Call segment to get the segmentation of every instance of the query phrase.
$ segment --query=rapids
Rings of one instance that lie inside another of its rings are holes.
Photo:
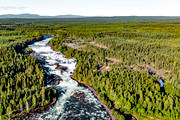
[[[44,40],[37,42],[34,43],[28,46],[38,55],[43,57],[44,63],[43,65],[44,69],[47,74],[51,75],[51,74],[59,76],[62,78],[62,81],[57,85],[54,84],[53,87],[55,87],[58,91],[59,96],[57,102],[50,108],[46,111],[39,113],[35,114],[29,118],[27,119],[34,120],[67,120],[71,119],[76,120],[109,120],[111,119],[109,115],[106,111],[101,105],[100,101],[94,96],[90,90],[84,87],[80,86],[77,82],[73,80],[70,76],[76,68],[76,63],[78,62],[74,59],[71,59],[65,58],[65,56],[59,52],[54,51],[48,44],[48,43],[51,39],[51,37],[45,35]],[[83,101],[80,101],[71,96],[78,92],[80,92],[84,94],[84,96]],[[67,67],[67,70],[63,72],[61,70],[57,69],[55,63]],[[48,78],[47,81],[48,83]],[[46,85],[49,86],[51,85]]]

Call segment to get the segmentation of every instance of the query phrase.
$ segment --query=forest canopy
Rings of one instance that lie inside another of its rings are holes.
[[[46,85],[44,78],[45,78],[45,74],[41,64],[32,56],[29,55],[30,49],[26,49],[27,45],[33,42],[34,41],[40,40],[42,39],[42,35],[38,32],[28,33],[30,28],[22,27],[21,29],[19,25],[0,25],[0,113],[1,119],[5,119],[12,118],[18,115],[25,113],[27,113],[36,108],[51,103],[53,99],[56,95],[56,90],[52,88],[48,88],[44,85]],[[35,29],[35,27],[34,27],[30,29]]]
[[[134,115],[137,119],[180,119],[180,34],[180,19],[172,20],[116,20],[101,18],[92,18],[90,19],[6,19],[0,19],[0,105],[0,116],[5,119],[15,116],[18,113],[28,112],[32,109],[42,106],[52,101],[52,97],[48,96],[55,96],[56,92],[55,90],[51,88],[47,89],[44,79],[45,76],[44,71],[40,63],[33,57],[28,55],[31,50],[25,49],[27,45],[34,41],[41,40],[44,34],[54,35],[53,39],[50,41],[50,45],[56,50],[60,51],[68,57],[72,57],[77,59],[78,63],[75,71],[73,77],[80,82],[93,86],[102,102],[108,106],[116,118],[122,119],[122,113]],[[164,81],[164,83],[161,87],[160,80]]]
[[[50,42],[54,49],[58,50],[65,54],[68,57],[72,57],[78,59],[78,64],[73,77],[80,82],[93,86],[96,91],[103,102],[111,108],[114,115],[118,118],[119,114],[123,113],[131,114],[140,119],[157,119],[179,119],[180,112],[179,108],[180,108],[180,56],[180,28],[179,24],[168,23],[164,24],[160,22],[152,23],[133,23],[130,22],[125,24],[120,23],[104,24],[81,24],[72,26],[68,26],[57,32],[57,37],[54,37]],[[164,81],[163,87],[159,84]]]

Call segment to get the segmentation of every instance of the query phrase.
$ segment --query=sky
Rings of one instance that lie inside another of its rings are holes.
[[[27,13],[43,15],[47,15],[51,16],[58,15],[73,14],[73,15],[94,16],[180,16],[180,0],[0,0],[0,15],[3,14],[18,14]]]

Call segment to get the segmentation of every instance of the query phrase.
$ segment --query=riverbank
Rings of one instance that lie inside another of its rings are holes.
[[[84,83],[79,82],[78,80],[74,79],[72,75],[71,74],[71,79],[76,80],[74,81],[78,82],[79,85],[84,87],[90,90],[96,98],[97,99],[99,100],[101,104],[105,109],[107,113],[108,113],[112,120],[116,120],[116,119],[112,113],[111,114],[111,109],[106,105],[102,103],[102,102],[98,96],[98,95],[94,88],[93,87],[93,86],[88,85]]]
[[[55,81],[51,83],[58,91],[59,96],[57,101],[55,105],[50,109],[42,113],[38,114],[35,114],[31,117],[27,119],[33,120],[46,119],[59,119],[63,120],[66,119],[90,119],[94,118],[96,119],[111,120],[111,118],[104,108],[101,104],[99,100],[94,96],[90,90],[85,87],[81,86],[77,82],[70,78],[70,77],[76,68],[76,63],[78,62],[74,59],[71,59],[65,58],[65,56],[59,52],[54,51],[48,44],[48,42],[52,39],[50,38],[49,38],[42,41],[35,43],[29,47],[39,55],[39,56],[43,58],[44,62],[43,65],[48,75],[53,75],[49,78],[51,78],[56,81],[56,76],[59,76],[58,79],[59,80],[57,84],[53,84]],[[79,102],[79,98],[81,99]]]
[[[93,86],[88,85],[80,82],[78,80],[74,79],[72,75],[70,76],[71,78],[72,79],[77,82],[78,82],[79,85],[84,87],[91,91],[92,94],[93,92],[93,94],[98,101],[100,102],[101,106],[103,106],[103,107],[109,115],[111,118],[111,120],[116,120],[115,116],[111,113],[111,109],[105,104],[102,102],[97,93],[93,87]],[[52,45],[48,43],[48,44],[54,51],[59,52],[58,50],[54,49]]]
[[[98,94],[94,88],[92,88],[94,87],[87,84],[80,82],[74,78],[73,77],[71,74],[71,79],[72,79],[79,83],[79,85],[84,87],[90,90],[96,98],[97,100],[98,98],[98,102],[99,100],[102,107],[103,105],[103,107],[109,115],[110,116],[112,120],[115,120],[119,118],[115,118],[118,116],[115,117],[112,112],[111,110],[114,110],[121,115],[126,119],[131,120],[137,120],[136,117],[132,116],[131,114],[127,114],[123,112],[120,112],[119,108],[118,110],[114,103],[110,100],[109,100],[112,104],[113,106],[111,108],[107,105],[103,103],[101,99],[99,98]],[[50,45],[52,49],[53,47],[53,50],[59,52],[58,50],[54,49],[54,47],[50,44],[48,42],[49,47]],[[63,53],[66,57],[70,58],[72,58],[67,56]],[[76,59],[78,60],[77,57]]]
[[[24,112],[18,113],[10,118],[13,119],[20,120],[27,119],[33,115],[37,113],[41,113],[47,110],[55,104],[58,98],[58,93],[56,92],[56,94],[52,96],[50,94],[50,97],[52,97],[51,100],[51,102],[45,105],[37,107],[34,109],[30,109],[30,111],[28,112],[22,111]],[[27,46],[30,45],[36,42],[42,41],[42,40],[47,38],[48,37],[50,36],[41,36],[40,38],[36,39],[36,38],[31,41],[27,42],[22,49],[22,50],[16,50],[21,52],[22,51],[24,51],[21,53],[24,53],[25,48],[29,47]],[[45,86],[45,89],[48,90],[53,91],[57,91],[55,90],[57,89]],[[47,74],[45,73],[44,81],[47,77]],[[33,55],[29,53],[30,56],[33,56]],[[34,57],[38,60],[36,56],[35,55]],[[42,64],[40,60],[39,62]]]
[[[91,86],[87,84],[77,81],[79,80],[74,79],[72,75],[71,74],[71,79],[76,80],[74,81],[78,82],[79,85],[87,88],[92,92],[95,97],[99,100],[101,104],[105,109],[107,113],[108,113],[112,120],[116,120],[115,116],[112,114],[111,110],[112,109],[108,107],[110,106],[108,106],[102,102],[97,93],[93,87],[94,86]],[[137,120],[136,117],[133,116],[128,114],[122,113],[121,114],[126,118],[124,119],[133,120]],[[117,111],[120,111],[115,107],[114,105],[114,109]]]
[[[41,113],[47,110],[55,104],[58,98],[58,94],[57,93],[55,97],[54,97],[52,102],[43,106],[41,106],[35,109],[29,110],[31,111],[27,113],[27,112],[17,114],[17,115],[12,118],[12,120],[22,120],[27,119],[33,115],[39,113]],[[51,89],[54,90],[54,89],[55,88]]]

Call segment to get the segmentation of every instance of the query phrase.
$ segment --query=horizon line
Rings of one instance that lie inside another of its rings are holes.
[[[20,15],[27,14],[32,15],[45,16],[54,17],[52,16],[57,16],[70,15],[75,16],[90,17],[126,17],[130,16],[141,17],[147,17],[145,16],[149,17],[147,16],[154,17],[180,17],[180,15],[111,15],[113,16],[107,15],[88,15],[90,16],[85,15],[73,14],[64,14],[50,15],[45,15],[33,13],[24,13],[14,14],[8,13],[10,14],[0,14],[0,16],[5,15]]]

